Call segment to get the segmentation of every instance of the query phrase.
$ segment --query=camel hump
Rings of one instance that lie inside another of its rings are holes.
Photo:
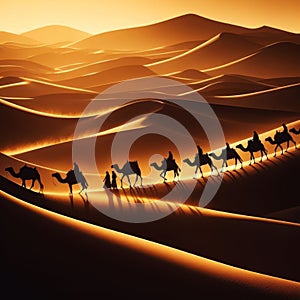
[[[129,161],[129,164],[132,170],[135,171],[139,170],[139,165],[137,161]]]

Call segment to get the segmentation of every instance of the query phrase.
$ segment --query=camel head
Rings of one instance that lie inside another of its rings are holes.
[[[267,137],[265,140],[265,141],[272,142],[272,138],[271,137]]]
[[[56,177],[60,175],[59,174],[58,172],[55,173],[54,174],[53,172],[52,177]]]
[[[9,172],[13,170],[13,168],[12,167],[8,167],[4,169],[6,170],[5,171]]]
[[[242,144],[239,144],[235,147],[240,149],[244,146]]]

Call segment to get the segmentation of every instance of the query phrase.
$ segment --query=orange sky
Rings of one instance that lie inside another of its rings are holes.
[[[126,27],[131,27],[153,23],[187,13],[195,13],[205,17],[229,23],[241,25],[247,27],[258,27],[263,25],[267,25],[295,32],[300,32],[300,0],[294,0],[208,0],[110,0],[108,1],[98,0],[10,0],[1,3],[0,15],[1,23],[0,30],[19,33],[39,27],[47,25],[61,24],[69,26],[89,32],[93,34]]]

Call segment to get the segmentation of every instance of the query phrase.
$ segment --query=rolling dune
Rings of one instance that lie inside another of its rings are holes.
[[[85,223],[43,210],[1,193],[1,222],[6,225],[3,237],[6,245],[13,245],[11,252],[5,252],[6,261],[2,270],[5,274],[5,289],[10,290],[10,294],[18,295],[18,291],[10,289],[12,281],[21,285],[23,294],[34,296],[47,291],[47,295],[62,295],[66,297],[84,295],[93,295],[105,292],[112,296],[119,294],[114,287],[122,290],[122,296],[138,298],[141,292],[147,292],[147,295],[193,295],[200,289],[202,295],[216,296],[233,295],[236,299],[244,296],[261,297],[271,299],[281,297],[296,297],[299,292],[299,284],[295,282],[250,272],[214,262],[185,252],[113,231]],[[32,245],[31,249],[25,246],[24,239]],[[43,238],[45,230],[48,232],[47,239]],[[36,283],[32,290],[32,281]],[[78,248],[78,240],[82,242]],[[33,269],[28,266],[38,266]],[[40,276],[42,269],[44,276]],[[67,287],[71,285],[72,289]]]
[[[189,68],[193,68],[203,70],[225,64],[245,56],[251,54],[261,48],[261,45],[249,41],[235,34],[225,32],[220,34],[184,53],[166,60],[156,62],[146,65],[154,71],[160,74],[171,72]]]
[[[67,42],[69,43],[77,41],[86,38],[87,38],[92,35],[91,34],[67,26],[55,25],[48,25],[50,26],[46,26],[29,31],[22,33],[22,36],[25,37],[35,40],[39,41],[40,43],[49,44],[63,43]]]
[[[255,53],[230,63],[229,64],[208,69],[202,69],[202,71],[206,72],[210,75],[214,76],[218,75],[231,73],[265,78],[284,77],[292,77],[299,76],[299,69],[294,67],[300,63],[300,59],[298,54],[300,49],[300,45],[287,42],[280,42],[265,47]]]

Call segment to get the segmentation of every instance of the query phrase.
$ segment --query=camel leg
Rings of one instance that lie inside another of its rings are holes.
[[[165,182],[166,179],[165,174],[166,176],[166,171],[162,171],[160,174],[160,178],[161,176],[164,180]]]
[[[30,191],[33,187],[35,182],[35,179],[32,179],[32,183],[30,187]]]
[[[219,171],[214,164],[210,165],[212,166],[212,172],[214,167],[215,168],[219,177],[219,174],[220,176]]]
[[[136,184],[138,179],[138,175],[136,174],[135,184],[134,182],[133,186],[135,187]]]
[[[26,188],[26,181],[24,180],[22,180],[22,187]]]
[[[287,146],[285,152],[288,152],[289,144],[289,139],[287,142]]]
[[[274,157],[276,157],[276,154],[277,148],[280,146],[278,145],[277,144],[274,150],[275,154],[274,152]]]
[[[131,188],[131,182],[129,176],[130,175],[126,175],[128,181]]]
[[[199,166],[197,166],[195,170],[195,174],[193,178],[195,178],[196,180],[197,176],[197,171],[198,173]]]
[[[69,184],[69,192],[70,190],[69,195],[73,195],[72,184]]]
[[[282,154],[281,152],[282,156],[284,153],[283,147],[280,145],[279,146],[281,149]]]
[[[121,184],[121,188],[123,188],[123,179],[125,175],[124,173],[120,180]]]
[[[202,179],[204,176],[200,165],[199,168],[201,175]]]
[[[143,179],[140,175],[141,185],[142,187],[143,183],[142,184],[143,180]]]
[[[293,139],[290,141],[292,141],[295,147],[295,149],[297,149],[297,145],[295,141]]]

